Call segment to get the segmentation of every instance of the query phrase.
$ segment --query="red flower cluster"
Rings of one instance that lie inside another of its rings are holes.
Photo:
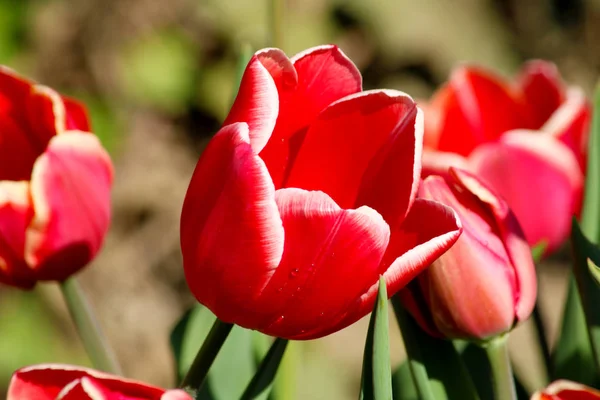
[[[544,61],[533,61],[525,65],[515,82],[508,82],[488,71],[472,67],[461,67],[454,71],[448,83],[439,90],[425,107],[425,148],[423,162],[423,175],[445,174],[449,165],[470,170],[492,186],[505,198],[521,224],[530,246],[545,242],[548,252],[557,248],[569,235],[571,216],[580,212],[585,167],[588,129],[592,107],[580,89],[565,87],[555,66]]]

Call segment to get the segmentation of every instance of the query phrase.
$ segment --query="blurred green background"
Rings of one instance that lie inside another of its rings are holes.
[[[114,221],[104,249],[93,265],[80,276],[129,376],[164,386],[174,386],[174,368],[168,345],[168,333],[184,310],[194,303],[183,278],[178,243],[179,212],[191,173],[205,142],[219,127],[234,93],[236,57],[244,44],[256,49],[269,46],[267,1],[255,0],[0,0],[0,62],[87,103],[95,133],[99,135],[113,156],[117,175],[114,192]],[[427,98],[458,62],[476,62],[510,76],[526,58],[543,58],[555,61],[567,82],[582,86],[589,94],[600,71],[600,0],[376,0],[287,0],[284,25],[284,49],[289,56],[308,47],[326,43],[338,43],[363,72],[365,88],[386,87],[402,90],[421,100]],[[5,390],[12,372],[21,366],[41,362],[89,363],[74,332],[57,289],[49,283],[26,293],[4,287],[0,288],[0,394]],[[297,398],[322,399],[355,398],[360,379],[360,367],[366,322],[361,323],[325,339],[297,345],[302,362],[298,370]],[[564,256],[548,261],[540,282],[551,339],[555,334],[564,292]],[[531,335],[526,326],[514,334],[513,351],[521,369],[535,370],[538,362],[529,352]],[[403,350],[396,331],[391,357],[396,365],[402,358]],[[536,386],[535,376],[526,384]]]

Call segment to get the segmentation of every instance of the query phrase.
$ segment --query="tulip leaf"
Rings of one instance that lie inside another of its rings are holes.
[[[576,381],[590,386],[594,385],[596,378],[594,360],[587,330],[583,309],[574,276],[570,276],[566,299],[563,312],[563,317],[561,325],[560,335],[552,355],[553,363],[553,372],[552,379],[564,379]]]
[[[600,289],[596,281],[597,275],[591,272],[589,267],[591,263],[594,267],[600,262],[600,249],[588,240],[581,230],[577,221],[573,219],[571,235],[571,240],[573,249],[574,259],[573,269],[582,303],[588,330],[589,337],[597,368],[600,367],[600,309],[597,305],[600,304]]]
[[[234,326],[216,358],[208,374],[207,381],[195,398],[206,400],[221,400],[237,398],[243,393],[247,381],[251,379],[258,364],[257,359],[262,357],[266,351],[263,344],[266,338],[262,334],[245,329],[238,326]],[[201,305],[197,305],[184,314],[173,330],[170,337],[171,345],[176,362],[177,372],[180,379],[185,375],[214,323],[216,318],[209,310]]]
[[[591,259],[587,259],[588,269],[589,275],[593,278],[597,285],[600,285],[600,269]]]
[[[379,289],[376,303],[372,312],[366,339],[363,361],[360,398],[362,400],[392,400],[392,389],[391,366],[389,340],[389,326],[387,305],[388,301],[385,279],[380,275],[379,284]]]
[[[409,400],[419,400],[420,398],[413,381],[409,363],[405,361],[392,373],[392,385],[393,397],[394,399]]]
[[[421,329],[414,319],[404,310],[398,297],[393,295],[392,303],[396,317],[402,333],[407,354],[407,363],[412,375],[414,386],[420,400],[449,400],[453,399],[472,400],[479,399],[476,389],[458,351],[450,341],[432,337]],[[394,376],[395,386],[406,379],[403,376]],[[395,373],[405,375],[405,367],[401,366]],[[411,394],[411,388],[403,388],[401,392]]]
[[[595,243],[600,243],[600,185],[597,184],[600,182],[600,84],[596,90],[593,107],[594,107],[592,122],[588,145],[588,155],[585,188],[585,195],[583,205],[581,228],[588,239]]]
[[[259,398],[266,398],[275,379],[279,367],[283,358],[288,343],[287,339],[277,338],[273,343],[257,370],[255,374],[240,398],[242,400],[247,400]]]

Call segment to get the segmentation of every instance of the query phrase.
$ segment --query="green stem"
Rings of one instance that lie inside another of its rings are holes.
[[[209,333],[197,354],[181,384],[182,388],[191,393],[197,393],[202,386],[210,368],[233,327],[233,324],[225,323],[216,319]]]
[[[484,346],[485,351],[490,364],[492,385],[493,385],[494,400],[516,400],[516,391],[507,346],[507,339],[508,335],[504,335],[487,342]]]
[[[100,370],[118,375],[122,375],[121,369],[111,348],[107,342],[96,319],[87,299],[75,278],[72,277],[59,284],[61,290],[73,321],[78,331],[86,351],[94,367]]]
[[[536,302],[534,309],[532,314],[535,328],[535,332],[538,340],[537,341],[539,345],[542,355],[544,363],[546,375],[546,385],[552,378],[552,362],[549,344],[545,332],[545,325],[541,313],[539,302]]]
[[[285,11],[285,7],[284,0],[269,0],[270,6],[270,31],[271,35],[270,39],[272,47],[283,49],[283,31]]]

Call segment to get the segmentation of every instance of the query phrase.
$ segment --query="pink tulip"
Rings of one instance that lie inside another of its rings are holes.
[[[55,364],[40,364],[19,369],[13,375],[8,390],[7,400],[192,400],[191,396],[181,390],[166,390],[148,385],[144,383],[119,377],[91,369],[67,365]]]
[[[530,400],[600,400],[600,391],[583,385],[578,383],[564,380],[560,380],[554,382],[544,389],[533,394]]]
[[[39,280],[64,280],[87,264],[99,251],[108,228],[110,216],[110,190],[113,174],[110,158],[96,137],[91,133],[85,109],[78,103],[62,96],[50,88],[29,81],[5,67],[0,67],[0,121],[2,136],[0,144],[0,282],[23,288],[31,288]]]
[[[461,67],[454,71],[448,83],[437,92],[426,107],[423,171],[423,175],[446,175],[449,165],[470,170],[489,184],[505,198],[517,217],[531,246],[545,242],[547,254],[557,248],[568,237],[571,217],[580,213],[586,159],[588,130],[591,113],[590,103],[579,89],[565,87],[554,64],[542,61],[533,61],[526,64],[515,82],[510,83],[488,71],[473,67]]]
[[[422,327],[433,336],[482,340],[510,331],[517,323],[528,318],[534,306],[536,295],[536,283],[535,270],[530,251],[517,221],[505,202],[473,175],[465,171],[452,169],[445,179],[439,176],[430,176],[423,181],[419,193],[419,197],[447,204],[455,210],[463,224],[463,233],[454,246],[424,271],[400,293],[404,305]]]
[[[348,326],[371,311],[376,296],[378,277],[384,275],[390,297],[452,245],[460,235],[460,224],[452,210],[436,202],[415,198],[419,181],[423,128],[422,114],[408,94],[388,90],[361,91],[361,76],[350,60],[336,46],[322,46],[307,50],[290,59],[279,49],[267,49],[257,52],[247,66],[237,98],[223,126],[208,145],[197,165],[183,207],[181,222],[181,243],[187,282],[196,298],[222,320],[276,336],[298,339],[310,339],[326,335]]]

